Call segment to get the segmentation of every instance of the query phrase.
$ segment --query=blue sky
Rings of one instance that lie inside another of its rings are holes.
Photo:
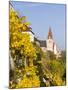
[[[14,2],[15,1],[11,2],[14,8],[21,16],[25,16],[27,17],[27,21],[31,23],[32,30],[39,39],[45,39],[45,40],[47,39],[47,35],[48,33],[49,27],[51,27],[53,35],[53,38],[57,45],[60,49],[65,49],[65,31],[66,33],[65,26],[65,14],[66,16],[65,12],[66,6],[63,4],[54,4],[40,3],[25,2],[20,2],[22,1],[18,2],[16,1]]]

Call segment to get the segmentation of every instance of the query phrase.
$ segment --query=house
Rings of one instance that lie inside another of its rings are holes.
[[[32,31],[32,28],[30,26],[28,30],[23,30],[22,33],[26,33],[29,34],[30,38],[30,42],[34,42],[34,39],[35,35]]]

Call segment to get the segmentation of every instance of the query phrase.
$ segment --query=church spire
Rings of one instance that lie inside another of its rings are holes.
[[[49,40],[49,38],[52,39],[53,38],[52,34],[51,27],[49,27],[48,38]]]

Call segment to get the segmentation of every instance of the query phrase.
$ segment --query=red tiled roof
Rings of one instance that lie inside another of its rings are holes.
[[[49,36],[51,38],[53,38],[51,28],[49,28],[48,37],[49,40]]]

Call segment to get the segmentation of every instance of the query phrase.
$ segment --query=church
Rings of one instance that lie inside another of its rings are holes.
[[[32,32],[32,28],[29,30],[21,32],[24,33],[28,33],[30,36],[30,42],[34,42],[35,40],[36,44],[38,44],[40,46],[43,52],[49,51],[53,52],[58,58],[60,56],[61,52],[57,46],[56,45],[55,40],[54,42],[53,37],[51,27],[49,27],[48,33],[47,40],[39,40],[39,39],[34,36],[36,35]]]

